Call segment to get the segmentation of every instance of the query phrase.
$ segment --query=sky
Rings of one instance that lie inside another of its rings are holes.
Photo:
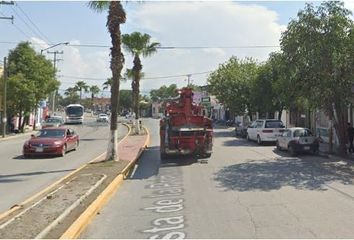
[[[137,31],[149,34],[153,42],[157,42],[166,47],[183,47],[175,49],[159,49],[154,55],[142,59],[144,78],[141,82],[141,94],[148,94],[150,90],[174,83],[179,87],[186,86],[188,74],[192,83],[198,85],[205,85],[209,73],[233,56],[240,58],[251,57],[261,62],[266,60],[270,52],[279,50],[279,40],[282,33],[291,19],[296,19],[297,12],[305,6],[305,1],[146,1],[136,2],[126,1],[122,3],[127,15],[127,21],[121,28],[122,34],[131,33]],[[109,54],[110,38],[106,28],[106,12],[98,13],[88,8],[87,2],[79,1],[19,1],[12,5],[0,5],[0,17],[7,17],[14,16],[14,23],[8,20],[0,19],[0,62],[21,41],[30,41],[37,52],[55,44],[60,44],[48,51],[63,51],[63,54],[58,55],[61,60],[57,62],[58,78],[61,83],[59,93],[63,93],[68,87],[74,86],[77,81],[84,81],[89,85],[96,85],[102,89],[102,84],[111,74],[109,67],[110,58]],[[125,52],[125,68],[131,68],[133,58]],[[354,0],[345,1],[346,7],[354,12]],[[120,84],[122,89],[130,89],[131,81]],[[53,54],[42,51],[48,59],[53,59]],[[109,96],[109,91],[102,91],[101,96]],[[99,45],[95,47],[84,47],[88,45]],[[70,45],[63,45],[66,41]]]

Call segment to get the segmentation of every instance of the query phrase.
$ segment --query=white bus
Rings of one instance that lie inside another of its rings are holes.
[[[69,105],[65,107],[65,122],[68,123],[77,123],[82,124],[84,120],[84,108],[82,105],[78,104],[69,104]]]

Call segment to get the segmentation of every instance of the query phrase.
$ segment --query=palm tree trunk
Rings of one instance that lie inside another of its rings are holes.
[[[139,109],[139,98],[140,78],[140,73],[142,69],[142,66],[141,61],[139,57],[140,56],[136,54],[133,61],[134,65],[132,71],[133,69],[133,75],[134,73],[132,84],[134,106],[135,118],[136,123],[135,124],[136,128],[135,130],[136,134],[140,134]]]
[[[123,67],[124,59],[121,49],[121,37],[120,24],[124,23],[126,19],[125,13],[120,1],[111,1],[110,3],[108,15],[107,20],[107,26],[110,33],[112,45],[111,50],[111,62],[110,66],[112,73],[112,80],[113,78],[111,89],[111,115],[110,130],[110,134],[107,152],[106,161],[111,160],[119,160],[118,153],[118,141],[117,137],[118,133],[118,127],[117,120],[119,96],[119,87],[121,71]]]

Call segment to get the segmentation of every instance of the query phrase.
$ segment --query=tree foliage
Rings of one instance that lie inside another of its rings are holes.
[[[231,57],[226,63],[220,65],[218,69],[210,74],[208,78],[209,88],[212,94],[216,95],[219,101],[232,111],[237,114],[244,115],[246,112],[251,113],[254,111],[254,105],[251,100],[251,94],[252,86],[257,76],[258,70],[258,66],[255,60],[249,58],[242,60],[240,60],[235,57]]]
[[[133,106],[136,118],[137,120],[139,117],[139,96],[140,80],[142,76],[142,66],[140,57],[147,57],[152,55],[157,52],[157,48],[160,44],[157,42],[151,42],[151,36],[147,34],[143,34],[139,32],[134,32],[130,34],[126,34],[122,35],[122,41],[124,49],[130,53],[134,58],[133,63],[133,67],[131,70],[130,74],[133,80],[132,82],[133,98]],[[127,75],[129,78],[129,71],[127,71]]]
[[[321,3],[317,8],[308,3],[305,8],[298,13],[298,18],[291,21],[288,25],[287,30],[283,33],[281,41],[281,47],[286,58],[286,64],[288,65],[298,90],[306,97],[313,106],[324,109],[333,121],[340,145],[340,154],[345,155],[345,145],[347,141],[346,133],[347,111],[347,107],[352,97],[351,89],[354,82],[354,51],[353,22],[350,18],[351,12],[344,8],[344,4],[340,2],[329,1]]]
[[[23,113],[27,115],[36,108],[40,101],[46,99],[50,93],[58,89],[59,83],[55,77],[55,70],[51,62],[35,52],[28,42],[23,42],[18,44],[16,48],[10,51],[8,59],[9,64],[8,67],[9,76],[8,83],[8,110],[10,114],[19,114],[21,119]],[[24,126],[20,126],[22,131]]]
[[[168,86],[164,85],[159,88],[160,89],[155,89],[150,91],[150,97],[152,101],[162,101],[166,100],[170,98],[178,97],[177,86],[176,84],[172,84]]]

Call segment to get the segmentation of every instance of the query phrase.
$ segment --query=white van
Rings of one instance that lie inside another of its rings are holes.
[[[273,119],[259,119],[255,121],[248,127],[247,132],[247,137],[246,135],[247,140],[252,140],[256,141],[260,145],[264,142],[275,142],[277,141],[277,137],[281,135],[284,131],[285,126],[281,120]]]

